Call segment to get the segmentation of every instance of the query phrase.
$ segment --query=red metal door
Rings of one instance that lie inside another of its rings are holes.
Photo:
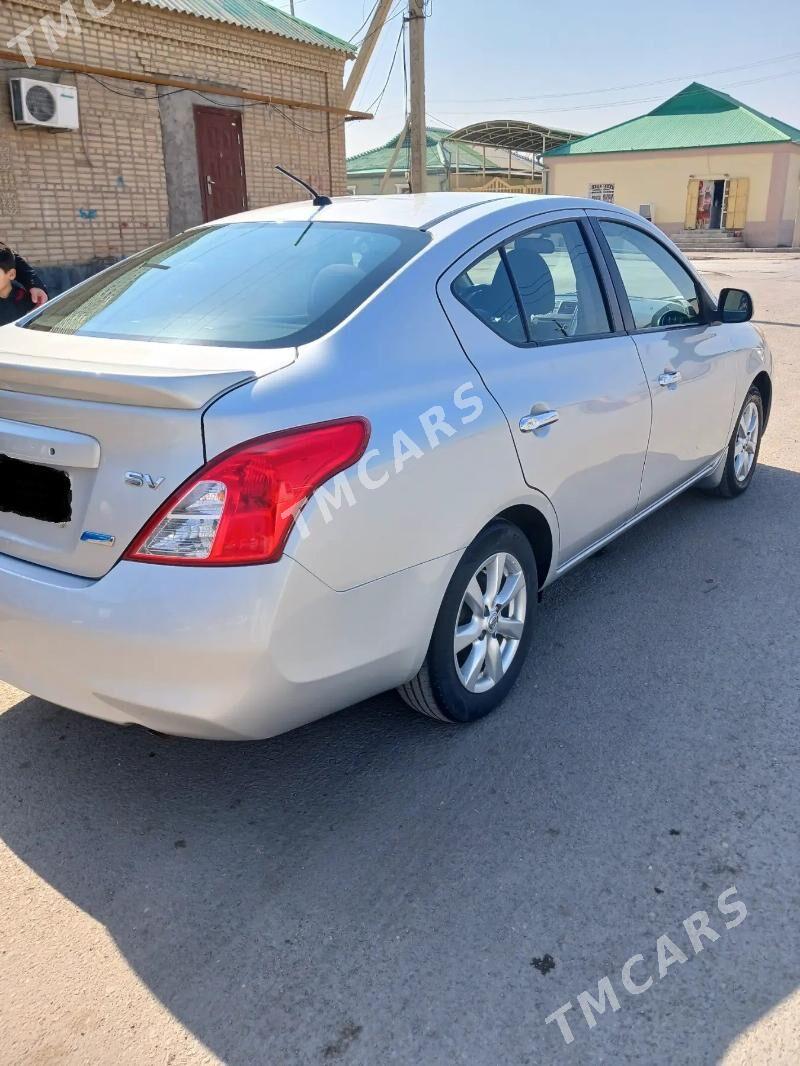
[[[241,120],[241,115],[234,110],[200,106],[194,106],[194,115],[200,188],[205,222],[239,212],[247,207]]]

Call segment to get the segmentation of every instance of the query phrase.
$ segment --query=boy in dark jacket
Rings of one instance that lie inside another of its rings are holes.
[[[13,322],[34,309],[35,305],[27,288],[16,280],[17,276],[16,257],[10,249],[0,246],[0,326]]]
[[[15,253],[16,281],[28,290],[32,301],[35,306],[40,306],[47,302],[48,294],[44,284],[32,266],[20,255]],[[0,252],[8,247],[0,240]]]
[[[28,290],[32,301],[35,306],[40,306],[48,301],[48,294],[44,284],[32,266],[19,254],[15,254],[15,266],[17,274],[16,281]]]

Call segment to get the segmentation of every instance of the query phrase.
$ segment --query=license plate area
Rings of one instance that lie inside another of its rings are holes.
[[[72,491],[69,475],[61,470],[0,455],[0,511],[53,524],[64,524],[70,522],[72,515]]]

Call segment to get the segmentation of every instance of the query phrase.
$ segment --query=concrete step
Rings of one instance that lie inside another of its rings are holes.
[[[712,246],[686,243],[676,245],[683,251],[717,251],[715,252],[729,251],[733,252],[743,250],[743,246]]]
[[[718,251],[743,249],[745,246],[742,236],[724,231],[683,231],[672,235],[673,240],[682,251]]]
[[[677,232],[676,236],[680,238],[708,241],[709,242],[740,242],[742,239],[741,235],[727,231],[698,231],[686,230]]]
[[[677,245],[678,249],[686,254],[711,254],[715,255],[728,254],[736,254],[750,250],[744,247],[736,246],[729,247],[725,246],[711,248],[707,246],[689,245]]]
[[[694,243],[702,243],[711,245],[726,244],[742,244],[743,240],[740,236],[728,235],[708,237],[702,236],[698,236],[690,233],[688,234],[679,234],[673,235],[673,239],[677,241],[684,241]]]

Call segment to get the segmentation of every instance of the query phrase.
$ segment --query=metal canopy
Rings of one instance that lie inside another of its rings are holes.
[[[448,135],[447,141],[506,149],[515,152],[522,152],[537,156],[550,149],[580,138],[583,134],[562,130],[523,121],[499,119],[470,124]]]

